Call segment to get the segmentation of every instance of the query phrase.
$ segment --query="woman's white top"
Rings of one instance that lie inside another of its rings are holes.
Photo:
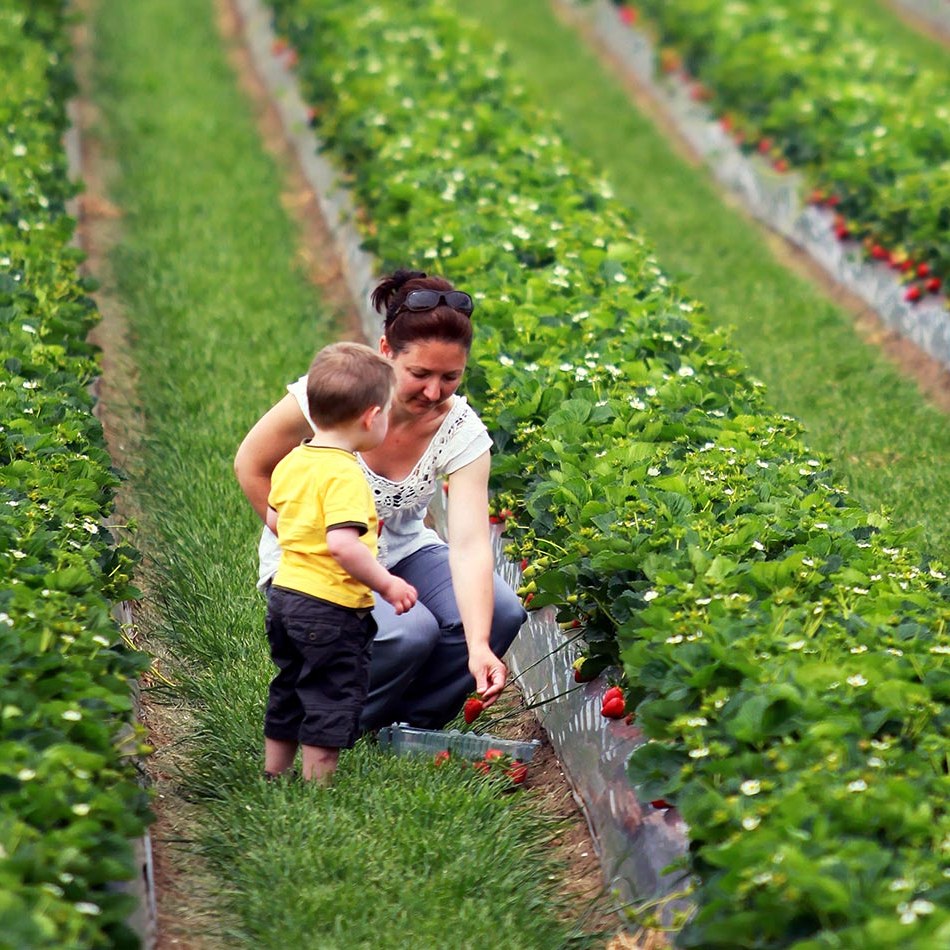
[[[357,453],[358,459],[372,491],[382,530],[379,540],[379,560],[387,569],[424,546],[444,543],[437,533],[423,523],[430,502],[444,477],[472,462],[491,448],[492,441],[485,426],[463,396],[456,394],[448,412],[423,454],[408,475],[396,483],[372,471]],[[263,587],[275,574],[280,557],[280,549],[275,535],[265,526],[259,544],[259,587]],[[296,400],[311,427],[316,428],[309,416],[306,393],[306,375],[286,387]]]

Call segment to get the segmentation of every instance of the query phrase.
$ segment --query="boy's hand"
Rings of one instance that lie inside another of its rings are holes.
[[[393,607],[397,615],[401,615],[410,609],[416,603],[418,595],[416,589],[401,578],[390,574],[390,580],[379,592],[384,599]]]
[[[268,506],[266,513],[265,522],[267,526],[276,536],[277,532],[278,512],[273,508]]]

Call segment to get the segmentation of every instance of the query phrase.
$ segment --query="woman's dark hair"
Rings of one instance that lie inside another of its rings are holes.
[[[373,307],[384,315],[384,335],[393,353],[400,353],[413,343],[423,340],[435,339],[458,344],[469,352],[472,340],[472,328],[470,316],[443,303],[429,310],[414,311],[402,307],[408,294],[415,290],[434,290],[444,293],[456,290],[444,277],[428,276],[425,272],[399,269],[380,280],[370,297]]]

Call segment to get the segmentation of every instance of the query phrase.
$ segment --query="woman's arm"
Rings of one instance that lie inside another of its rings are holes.
[[[238,448],[234,462],[234,470],[241,488],[256,512],[266,524],[267,502],[273,469],[282,458],[304,439],[312,435],[313,430],[295,398],[288,393],[255,423]]]
[[[507,674],[505,664],[492,652],[489,640],[493,614],[493,562],[488,521],[488,478],[490,470],[490,455],[487,451],[474,461],[452,473],[449,478],[448,519],[449,561],[455,595],[469,650],[469,668],[476,681],[476,690],[487,706],[492,704],[505,685]]]

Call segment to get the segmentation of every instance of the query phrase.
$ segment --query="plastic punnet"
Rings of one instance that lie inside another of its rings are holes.
[[[540,744],[538,740],[514,740],[457,730],[430,730],[412,727],[403,722],[379,729],[377,737],[381,747],[390,749],[398,754],[434,754],[441,751],[449,751],[466,758],[475,759],[481,758],[490,749],[495,749],[525,763],[529,763]]]

